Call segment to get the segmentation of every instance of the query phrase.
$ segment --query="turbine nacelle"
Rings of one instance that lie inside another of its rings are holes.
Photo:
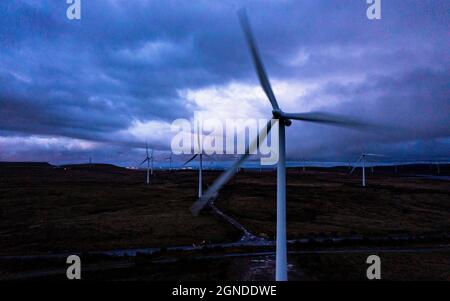
[[[273,119],[277,119],[284,122],[284,125],[289,127],[292,123],[292,121],[290,119],[286,118],[286,114],[280,109],[276,109],[272,110]]]

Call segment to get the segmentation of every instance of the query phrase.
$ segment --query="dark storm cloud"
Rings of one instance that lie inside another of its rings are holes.
[[[168,122],[181,117],[190,118],[195,107],[180,96],[179,91],[226,84],[232,81],[251,83],[257,82],[235,12],[238,7],[246,6],[270,77],[278,80],[321,81],[321,87],[304,96],[304,100],[316,101],[331,97],[346,101],[336,105],[322,106],[323,110],[352,114],[382,123],[392,124],[405,129],[387,137],[372,137],[371,147],[392,151],[393,156],[409,152],[413,154],[424,145],[433,145],[436,153],[444,154],[449,152],[447,141],[449,108],[448,82],[450,66],[447,42],[450,3],[444,0],[426,1],[410,1],[392,0],[382,2],[382,21],[369,21],[366,17],[366,0],[302,1],[82,1],[82,20],[70,22],[66,17],[66,1],[10,1],[0,2],[0,128],[4,137],[40,135],[67,137],[136,146],[138,141],[123,141],[110,135],[128,129],[135,120]],[[293,142],[289,148],[292,156],[311,151],[324,157],[331,156],[338,157],[361,149],[365,138],[362,134],[307,125],[295,125],[303,132],[290,134],[301,139],[308,139],[308,146]],[[411,146],[406,150],[395,146],[402,142]],[[328,151],[341,143],[340,152]]]
[[[321,91],[310,97],[317,98],[333,95],[348,101],[331,108],[332,111],[348,114],[380,125],[381,131],[371,131],[365,132],[337,129],[324,126],[305,124],[294,126],[290,133],[291,139],[300,143],[292,145],[288,148],[290,153],[293,157],[298,157],[298,153],[314,154],[314,159],[345,158],[350,158],[363,151],[380,152],[390,156],[390,160],[401,159],[415,159],[448,158],[450,137],[450,128],[448,124],[450,112],[449,70],[430,70],[418,69],[412,71],[384,76],[369,76],[362,83],[343,85],[333,84],[325,85]]]

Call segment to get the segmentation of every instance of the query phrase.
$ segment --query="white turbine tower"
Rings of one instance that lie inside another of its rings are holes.
[[[362,186],[364,187],[366,186],[365,167],[366,161],[366,157],[370,156],[375,157],[385,157],[384,155],[369,153],[362,153],[358,160],[357,160],[355,165],[349,174],[352,174],[354,171],[358,166],[357,164],[360,162],[361,162],[362,174]],[[373,168],[372,171],[373,173]]]
[[[357,128],[366,128],[370,125],[361,122],[332,114],[324,113],[285,113],[279,107],[265,71],[256,46],[245,11],[241,10],[239,13],[241,24],[250,50],[260,83],[273,108],[272,114],[274,119],[278,119],[279,125],[279,159],[277,167],[277,215],[276,248],[276,281],[287,281],[287,253],[286,230],[286,173],[285,142],[285,127],[290,126],[293,120],[298,120],[325,124],[337,126]],[[259,135],[252,143],[247,146],[245,154],[240,156],[236,162],[217,179],[209,188],[204,195],[195,202],[191,208],[192,214],[197,215],[208,204],[216,198],[220,189],[227,183],[242,164],[257,147],[258,143],[262,143],[272,127],[272,123],[268,122]]]
[[[138,167],[142,166],[145,163],[147,163],[146,183],[148,185],[150,181],[150,172],[152,176],[153,174],[153,148],[149,157],[148,144],[146,144],[146,158],[142,161]]]
[[[198,156],[199,158],[199,167],[198,172],[199,170],[198,177],[198,198],[201,198],[203,194],[202,174],[203,168],[203,151],[202,144],[200,141],[200,128],[198,123],[197,125],[197,139],[198,153],[194,154],[190,159],[183,164],[183,166],[187,165],[189,163],[193,160]],[[205,155],[208,157],[210,156]]]
[[[198,156],[199,158],[199,165],[198,172],[199,170],[198,177],[198,197],[201,198],[203,194],[202,176],[203,164],[203,154],[201,153],[197,154],[196,154],[187,161],[185,162],[183,166],[187,165],[189,163],[193,160]]]

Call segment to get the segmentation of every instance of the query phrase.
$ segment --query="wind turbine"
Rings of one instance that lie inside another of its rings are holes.
[[[186,165],[197,157],[199,157],[199,165],[198,172],[199,170],[198,177],[198,197],[201,198],[203,193],[202,177],[203,163],[203,154],[201,153],[197,154],[193,154],[195,155],[189,159],[189,160],[185,162],[183,166],[185,166]]]
[[[286,162],[285,139],[285,127],[292,124],[292,120],[296,120],[319,123],[337,126],[355,128],[363,128],[370,127],[370,125],[354,120],[332,114],[312,112],[306,113],[286,113],[281,110],[277,102],[261,60],[253,36],[245,11],[241,9],[238,14],[253,60],[260,83],[273,108],[272,113],[273,119],[277,119],[279,124],[278,130],[279,140],[279,159],[277,167],[277,203],[276,260],[276,281],[287,281],[287,253],[286,230]],[[191,212],[195,215],[198,215],[200,211],[217,197],[219,191],[231,178],[237,170],[250,155],[252,151],[256,150],[258,143],[262,143],[273,126],[270,120],[267,125],[263,128],[258,137],[250,144],[246,148],[245,154],[241,155],[230,168],[220,175],[218,179],[211,185],[204,195],[195,202],[191,208]]]
[[[199,157],[199,167],[198,172],[199,170],[198,177],[198,198],[201,198],[203,194],[202,174],[203,168],[203,151],[202,144],[200,141],[200,128],[198,123],[197,126],[197,135],[198,153],[193,156],[187,161],[183,164],[183,166],[187,165],[189,163],[197,157]],[[205,154],[205,156],[209,157],[209,156]]]
[[[357,160],[355,165],[349,174],[351,175],[358,166],[357,167],[357,163],[361,162],[362,164],[362,186],[364,187],[366,186],[365,169],[366,157],[370,156],[375,157],[385,157],[384,155],[369,153],[362,153],[358,160]],[[372,171],[373,173],[373,168]]]
[[[148,185],[150,181],[150,171],[152,176],[153,174],[153,148],[151,151],[151,156],[149,156],[148,144],[146,144],[146,157],[141,163],[138,167],[142,166],[143,164],[147,162],[147,167],[146,180],[146,184]],[[150,165],[151,163],[151,167]]]

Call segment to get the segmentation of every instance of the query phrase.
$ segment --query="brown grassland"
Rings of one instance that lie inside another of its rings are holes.
[[[109,165],[75,165],[56,168],[47,164],[1,165],[0,177],[0,255],[46,254],[50,252],[78,252],[147,247],[160,247],[236,241],[240,235],[238,231],[206,210],[198,217],[193,217],[189,210],[196,197],[197,171],[157,171],[150,186],[144,185],[145,171],[129,170]],[[367,172],[368,187],[361,188],[359,173],[348,177],[346,168],[338,169],[309,169],[305,172],[298,169],[289,169],[287,176],[287,214],[288,238],[314,237],[320,235],[340,235],[436,234],[450,233],[450,185],[445,181],[401,176],[379,172]],[[223,190],[216,202],[217,206],[257,235],[273,239],[276,225],[276,175],[274,171],[244,171],[238,173]],[[301,268],[307,275],[293,275],[300,280],[335,279],[360,279],[362,274],[356,264],[362,255],[305,255],[291,256],[293,263],[302,261]],[[247,275],[244,271],[235,276],[236,266],[251,267],[250,259],[221,259],[215,264],[225,267],[219,275],[207,270],[195,274],[183,273],[174,266],[174,274],[161,274],[156,266],[150,272],[126,274],[128,279],[220,279],[265,279],[267,273]],[[424,255],[422,263],[412,254],[402,257],[391,253],[387,258],[398,263],[397,268],[386,272],[393,279],[403,279],[398,275],[408,270],[408,263],[418,261],[417,266],[422,266],[422,272],[414,274],[411,279],[426,279],[427,275],[434,279],[448,279],[449,254]],[[205,187],[219,175],[219,171],[205,171]],[[343,261],[349,263],[345,271],[340,267],[330,268],[334,263]],[[90,275],[94,279],[101,278],[101,272]],[[434,275],[422,274],[430,268]],[[188,270],[189,262],[182,264]],[[123,279],[120,272],[116,278]]]

